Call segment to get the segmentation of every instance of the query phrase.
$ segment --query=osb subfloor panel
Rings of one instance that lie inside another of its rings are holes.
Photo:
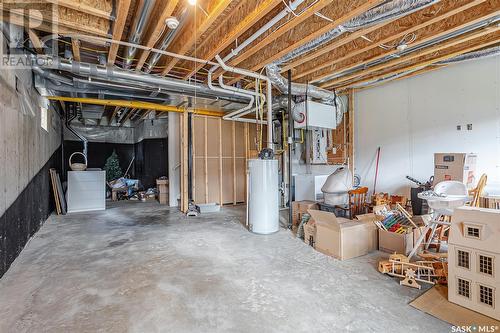
[[[244,207],[224,208],[221,212],[188,219],[175,210],[171,210],[156,203],[124,202],[112,205],[102,212],[73,214],[62,217],[52,216],[30,242],[8,272],[0,281],[0,332],[263,332],[450,332],[450,325],[407,305],[421,292],[407,287],[401,287],[395,279],[379,274],[375,268],[379,253],[343,262],[335,260],[317,252],[296,239],[286,229],[267,236],[251,234],[242,226]]]

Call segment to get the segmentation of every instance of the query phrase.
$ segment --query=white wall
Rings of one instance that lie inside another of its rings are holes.
[[[372,190],[374,177],[376,149],[380,146],[381,150],[378,181],[376,190],[393,193],[407,194],[411,183],[405,179],[406,174],[425,181],[433,174],[433,153],[438,152],[473,152],[478,154],[478,174],[487,173],[489,184],[500,183],[500,57],[496,57],[454,65],[411,78],[397,81],[355,93],[355,170],[362,178],[362,183]],[[472,131],[466,131],[466,124],[472,124]],[[462,130],[457,132],[457,125],[462,125]]]

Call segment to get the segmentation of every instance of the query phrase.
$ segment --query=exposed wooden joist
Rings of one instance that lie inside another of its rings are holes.
[[[165,20],[172,15],[179,1],[177,0],[169,0],[163,8],[157,17],[152,17],[151,22],[155,22],[152,28],[149,33],[148,32],[149,37],[146,42],[145,46],[153,48],[160,37],[165,27]],[[136,66],[136,70],[140,71],[147,59],[150,53],[151,52],[147,50],[143,50]]]
[[[107,11],[79,2],[71,0],[45,0],[48,2],[56,5],[61,6],[90,14],[92,15],[110,20],[114,19],[111,14],[111,11]]]
[[[200,36],[208,30],[208,29],[231,2],[231,0],[213,0],[210,4],[214,6],[209,6],[209,12],[208,17],[202,14],[198,15],[197,20],[193,19],[181,36],[175,40],[175,45],[173,48],[173,52],[184,55],[193,47]],[[179,60],[178,58],[172,58],[166,65],[165,69],[162,71],[162,75],[167,75]]]
[[[274,41],[278,38],[301,24],[303,24],[305,20],[309,18],[317,12],[321,11],[325,7],[333,2],[332,0],[320,0],[299,16],[294,16],[288,21],[276,30],[271,33],[261,40],[255,45],[244,52],[240,55],[230,61],[231,65],[235,66],[252,56]]]
[[[356,81],[351,82],[335,87],[336,89],[341,90],[360,84],[375,80],[381,79],[392,75],[403,73],[408,71],[417,70],[421,67],[425,67],[441,61],[447,60],[454,57],[467,53],[471,52],[494,45],[500,43],[500,34],[497,32],[492,34],[492,38],[490,38],[486,41],[477,43],[465,48],[459,47],[457,51],[451,52],[447,54],[436,57],[430,57],[430,59],[423,61],[416,61],[414,64],[390,70],[390,71],[366,77]]]
[[[312,41],[343,23],[363,13],[384,1],[385,0],[367,0],[357,7],[347,11],[342,15],[320,29],[313,32],[306,37],[288,45],[269,57],[266,56],[265,63],[259,62],[251,67],[250,70],[257,71],[265,65],[279,59],[287,54],[303,45]],[[232,84],[240,80],[242,76],[237,77],[228,83]],[[224,72],[221,70],[215,73],[214,79]]]
[[[343,38],[339,38],[333,42],[306,56],[304,56],[287,65],[282,67],[282,73],[288,70],[311,61],[314,59],[331,52],[348,43],[379,29],[384,29],[388,32],[397,29],[399,26],[390,24],[399,19],[392,19],[375,26],[360,30],[350,34]],[[398,33],[394,31],[391,37],[395,39],[402,37],[407,34],[412,32],[462,11],[486,1],[487,0],[475,0],[458,7],[452,10],[442,13],[427,21],[416,26],[412,26],[410,29],[406,29],[404,33]],[[427,9],[425,10],[418,11],[401,19],[401,21],[406,20],[409,18],[418,16],[427,10],[432,10],[433,6],[425,8]],[[324,64],[322,64],[318,67],[315,63],[315,68],[310,70],[318,70],[329,66],[328,61]],[[380,42],[374,41],[375,47],[381,44],[384,44],[390,41]],[[300,71],[298,74],[302,76],[309,75],[303,73],[307,71]],[[444,5],[441,3],[437,3],[436,7]],[[441,10],[438,10],[438,15]]]
[[[57,23],[55,25],[53,21],[48,22],[46,17],[38,10],[27,10],[4,7],[3,12],[4,17],[15,16],[24,17],[27,19],[29,19],[32,24],[36,22],[43,22],[51,26],[53,26],[57,29],[52,29],[51,32],[58,31],[56,30],[60,27],[72,29],[78,31],[84,32],[95,35],[107,37],[108,34],[107,30],[103,30],[93,26],[82,24],[80,22],[71,20],[65,19],[65,15],[58,14]],[[23,22],[23,27],[27,22]]]
[[[120,41],[122,37],[123,32],[127,17],[130,7],[131,0],[117,0],[116,16],[116,20],[114,22],[113,26],[112,39]],[[114,42],[110,47],[108,55],[108,65],[114,65],[119,45]]]
[[[72,38],[71,41],[72,47],[73,59],[78,62],[82,61],[81,60],[80,53],[80,42],[78,39]]]
[[[323,63],[319,65],[315,64],[308,70],[301,69],[296,75],[297,78],[305,77],[317,72],[321,73],[308,79],[308,81],[315,82],[325,79],[333,74],[331,71],[324,71],[329,68],[334,69],[337,73],[354,67],[398,52],[395,48],[388,51],[378,47],[381,45],[390,44],[409,34],[414,33],[417,35],[417,43],[421,43],[443,35],[460,29],[468,25],[473,24],[494,15],[490,12],[486,12],[478,18],[472,17],[468,20],[458,18],[447,23],[446,19],[451,18],[458,14],[478,5],[485,0],[476,0],[454,9],[436,16],[429,20],[398,32],[394,31],[394,34],[382,39],[374,40],[373,43],[365,47],[359,48],[352,47],[352,52],[348,52],[344,55]],[[355,57],[370,51],[373,52],[378,50],[377,55],[373,57],[366,58],[362,61],[357,60]],[[352,62],[349,62],[350,66],[334,67],[343,62],[352,58]],[[430,31],[424,31],[435,25],[443,26],[443,28]],[[422,30],[422,34],[418,33]]]
[[[421,40],[417,43],[411,46],[422,45],[434,39],[439,38],[448,34],[462,29],[470,25],[481,21],[486,18],[482,17],[477,19],[476,19],[471,22],[467,22],[459,25],[451,29],[440,32],[442,33],[435,34]],[[382,53],[375,57],[369,58],[361,62],[355,62],[348,66],[340,68],[335,73],[341,73],[349,70],[356,67],[367,64],[371,62],[385,57],[397,53],[397,50],[393,50],[388,52]],[[336,78],[319,85],[322,87],[326,87],[331,86],[333,82],[337,82],[341,78]],[[493,16],[497,14],[491,14],[488,16]],[[331,74],[322,77],[323,79]]]
[[[263,2],[251,12],[241,21],[227,34],[225,36],[220,43],[216,44],[216,46],[203,54],[202,58],[207,59],[213,59],[218,54],[225,50],[232,43],[246,31],[266,15],[275,7],[283,1],[281,0],[268,0]],[[194,69],[184,77],[185,81],[191,77],[203,67],[203,64],[196,64]],[[211,39],[217,33],[217,29],[214,29],[213,33],[200,44],[200,48],[204,46],[203,44]],[[241,9],[238,5],[228,16],[229,19],[236,11]],[[220,38],[220,35],[215,37]]]

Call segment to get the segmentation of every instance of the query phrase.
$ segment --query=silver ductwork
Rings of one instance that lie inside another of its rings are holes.
[[[354,85],[353,88],[362,88],[391,81],[405,76],[431,66],[447,65],[470,61],[483,59],[496,56],[500,56],[500,46],[494,47],[478,51],[468,53],[461,55],[445,60],[434,63],[427,66],[421,66],[414,69],[399,73],[390,75],[358,84]]]
[[[393,0],[387,1],[356,17],[326,33],[314,40],[298,48],[279,59],[276,63],[280,64],[287,62],[316,48],[338,37],[346,32],[353,32],[370,27],[377,24],[405,16],[429,6],[434,5],[441,0]]]
[[[162,50],[166,50],[172,41],[183,27],[187,19],[189,11],[185,7],[179,16],[179,25],[174,29],[170,29],[165,35],[162,41],[158,47],[158,49]],[[163,54],[157,53],[153,53],[145,71],[146,73],[150,73],[154,68],[160,59]]]
[[[344,33],[357,31],[380,23],[399,18],[439,2],[441,0],[391,0],[383,3],[335,28],[312,41],[296,49],[275,62],[266,66],[266,71],[267,75],[275,86],[283,93],[288,93],[288,80],[281,75],[280,65],[313,50],[322,45],[338,37]],[[292,83],[292,95],[306,95],[323,100],[325,103],[337,106],[337,122],[341,123],[343,114],[341,110],[346,108],[342,101],[337,99],[335,92],[333,92],[311,85]]]
[[[171,92],[193,96],[195,93],[197,96],[215,99],[223,99],[238,102],[246,102],[247,100],[238,95],[234,92],[228,91],[215,94],[208,86],[196,83],[191,83],[181,80],[134,71],[120,69],[115,67],[106,67],[87,63],[62,61],[60,57],[49,61],[42,56],[37,56],[41,58],[37,61],[42,69],[54,69],[71,73],[75,75],[80,75],[88,78],[90,84],[95,78],[100,79],[114,83],[121,83],[124,85],[141,86],[152,91],[156,90],[159,92]]]
[[[482,59],[496,56],[500,56],[500,46],[494,47],[478,51],[468,53],[461,55],[445,60],[432,64],[433,65],[445,65],[459,63],[469,61]]]
[[[140,44],[144,33],[146,29],[147,24],[156,1],[154,0],[141,0],[138,9],[139,14],[135,19],[132,24],[131,31],[128,41],[134,44]],[[126,58],[123,67],[127,69],[131,66],[138,48],[131,46],[126,46]]]

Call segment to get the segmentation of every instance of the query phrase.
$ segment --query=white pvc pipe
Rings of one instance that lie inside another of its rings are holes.
[[[273,150],[272,131],[272,87],[270,79],[266,76],[250,71],[233,67],[226,65],[219,55],[216,55],[215,58],[221,67],[226,71],[251,77],[261,80],[265,80],[267,83],[267,98],[266,96],[267,102],[267,147]]]

